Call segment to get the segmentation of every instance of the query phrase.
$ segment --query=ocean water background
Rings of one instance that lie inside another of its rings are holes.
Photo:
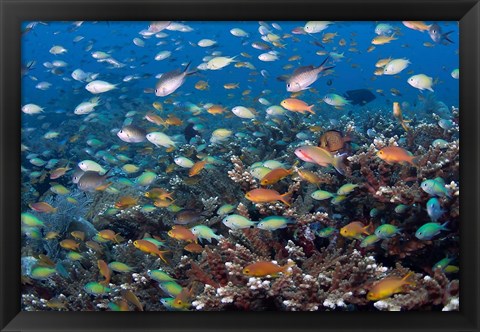
[[[307,35],[295,35],[301,42],[295,43],[287,39],[285,49],[277,49],[280,53],[280,59],[272,62],[262,62],[256,57],[264,52],[250,47],[252,41],[261,41],[257,22],[185,22],[194,29],[190,32],[168,31],[168,40],[177,40],[160,46],[155,46],[160,39],[153,37],[145,40],[145,47],[135,46],[132,39],[140,37],[138,32],[149,27],[147,22],[85,22],[77,30],[70,32],[73,23],[63,22],[50,22],[46,26],[39,24],[32,33],[26,34],[22,39],[22,64],[32,60],[37,61],[36,69],[31,73],[39,80],[24,79],[22,87],[22,104],[31,103],[47,106],[46,113],[61,109],[70,112],[82,101],[93,96],[76,80],[65,81],[61,76],[52,75],[40,64],[55,60],[65,60],[68,64],[64,77],[71,78],[68,74],[78,68],[88,72],[99,73],[101,79],[128,89],[125,93],[127,100],[141,98],[147,105],[158,99],[152,94],[143,94],[144,88],[153,88],[157,80],[152,76],[182,67],[184,63],[191,61],[193,67],[201,63],[203,57],[214,51],[221,51],[223,56],[236,57],[240,61],[249,61],[259,70],[266,69],[270,75],[268,79],[258,76],[257,82],[248,82],[250,70],[231,66],[218,71],[206,71],[189,78],[180,90],[184,93],[192,93],[186,99],[192,103],[209,102],[234,106],[242,100],[227,99],[223,83],[241,82],[239,92],[249,88],[254,96],[265,89],[271,90],[275,98],[269,101],[274,104],[289,96],[284,83],[274,77],[291,73],[298,65],[319,65],[326,57],[314,54],[323,48],[311,44],[314,39]],[[421,32],[408,29],[400,22],[387,22],[400,29],[400,35],[391,43],[377,46],[372,52],[366,52],[375,33],[376,22],[337,22],[315,36],[320,40],[323,33],[338,33],[333,43],[325,44],[325,50],[344,53],[345,58],[335,64],[334,75],[319,79],[312,87],[318,90],[319,95],[307,95],[305,101],[309,103],[315,103],[328,92],[343,95],[344,91],[362,88],[384,90],[385,96],[375,93],[377,100],[373,103],[376,107],[390,111],[391,101],[399,99],[413,105],[418,99],[419,91],[407,83],[410,70],[417,74],[422,73],[440,81],[434,86],[435,96],[449,106],[459,106],[459,81],[452,78],[450,72],[459,66],[459,28],[457,22],[439,22],[444,32],[453,31],[450,37],[455,44],[430,47],[422,46],[426,42],[432,42],[427,32]],[[407,69],[397,75],[374,77],[375,63],[379,58],[408,58],[411,63]],[[90,54],[94,51],[111,52],[112,56],[127,65],[123,68],[107,69],[106,63],[98,63]],[[216,40],[219,46],[206,48],[191,46],[189,42],[195,43],[204,38]],[[284,30],[272,32],[288,33],[296,27],[302,26],[305,22],[277,22]],[[124,77],[133,74],[152,74],[150,78],[121,83]],[[201,79],[208,81],[211,88],[208,92],[194,90],[194,84]],[[48,52],[53,45],[61,45],[68,49],[68,53],[55,56]],[[172,51],[172,57],[162,61],[154,61],[154,55],[163,50]],[[237,26],[251,35],[247,38],[234,37],[229,31]],[[49,90],[43,91],[34,88],[39,81],[49,81],[53,85]],[[389,93],[390,88],[398,89],[403,95],[396,98]],[[301,55],[301,61],[287,62],[288,58],[295,55]],[[86,38],[76,44],[71,40],[79,34]],[[354,40],[358,52],[349,52],[349,45]],[[346,47],[338,47],[338,41],[343,38],[348,42]],[[88,52],[83,49],[93,40],[95,46]],[[295,67],[286,71],[281,67],[291,62]],[[241,51],[251,54],[252,59],[242,58]],[[110,92],[108,96],[121,95],[118,90]],[[35,118],[23,117],[27,124]],[[331,87],[326,85],[328,78],[333,80]],[[352,68],[350,64],[357,64],[358,68]]]

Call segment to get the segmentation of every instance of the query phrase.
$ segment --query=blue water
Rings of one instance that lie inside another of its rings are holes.
[[[75,80],[66,81],[62,78],[71,78],[69,74],[78,67],[87,72],[101,73],[101,79],[118,84],[125,76],[133,74],[150,74],[154,75],[182,67],[182,63],[191,61],[194,66],[201,63],[203,57],[214,51],[221,51],[222,55],[231,57],[247,51],[252,59],[237,57],[241,61],[249,61],[259,70],[266,69],[270,75],[268,81],[260,78],[253,82],[248,82],[250,70],[231,66],[219,71],[201,72],[201,76],[189,78],[182,88],[183,93],[192,92],[191,102],[205,101],[205,94],[192,88],[200,78],[208,80],[210,87],[208,102],[223,102],[225,93],[222,84],[230,82],[241,82],[241,90],[249,89],[258,94],[266,88],[278,94],[278,99],[288,96],[283,84],[274,77],[290,73],[299,65],[319,65],[325,58],[314,53],[322,48],[311,44],[314,39],[307,35],[293,35],[301,41],[294,43],[291,38],[283,41],[286,45],[284,49],[276,49],[281,53],[279,61],[263,62],[256,57],[264,51],[251,48],[250,42],[261,41],[257,22],[187,22],[194,30],[190,32],[168,31],[167,45],[155,46],[159,39],[153,37],[145,40],[145,47],[138,47],[132,41],[141,30],[148,28],[148,22],[85,22],[77,30],[70,32],[72,24],[62,22],[51,22],[46,26],[39,24],[22,39],[22,64],[34,59],[37,63],[35,70],[30,73],[40,81],[49,81],[53,87],[48,91],[35,90],[36,81],[24,79],[22,104],[35,103],[40,105],[53,102],[53,108],[71,109],[74,104],[92,96],[87,90],[71,94],[73,89],[81,89],[82,85]],[[440,81],[434,88],[435,92],[446,105],[458,107],[459,83],[450,76],[451,71],[459,66],[458,49],[459,45],[458,22],[440,22],[444,32],[453,31],[450,37],[455,44],[446,46],[424,47],[423,42],[433,43],[427,32],[421,32],[408,29],[400,22],[389,22],[400,31],[401,35],[391,43],[377,46],[372,52],[367,52],[371,39],[376,36],[374,31],[376,24],[372,22],[338,22],[316,35],[320,40],[323,33],[338,33],[333,42],[324,45],[326,51],[344,52],[345,58],[335,64],[335,72],[330,78],[334,81],[330,87],[325,84],[326,78],[321,79],[312,86],[319,91],[320,97],[331,92],[342,94],[346,91],[359,88],[382,89],[388,96],[377,95],[378,107],[383,106],[382,102],[392,101],[389,88],[398,89],[403,95],[401,99],[412,104],[416,101],[419,91],[407,84],[408,72],[422,73]],[[377,77],[373,75],[375,62],[380,58],[408,58],[412,64],[397,77],[385,75]],[[155,101],[154,95],[143,95],[143,89],[154,87],[156,79],[153,77],[120,84],[128,89],[127,95],[134,97],[141,95],[146,103]],[[98,63],[90,56],[93,51],[110,52],[118,60],[127,64],[124,68],[108,70],[106,64]],[[40,64],[56,59],[65,61],[69,64],[63,77],[52,75]],[[217,40],[218,47],[203,48],[190,46],[189,42],[196,44],[202,38]],[[278,22],[283,30],[279,31],[272,29],[273,33],[284,34],[305,22]],[[61,45],[68,49],[68,53],[56,57],[47,51],[54,45]],[[152,58],[161,50],[173,51],[171,58],[157,62]],[[57,90],[64,90],[71,104],[56,104]],[[233,36],[228,30],[237,27],[249,33],[250,37],[245,39]],[[301,54],[302,59],[298,62],[287,62],[288,57]],[[354,40],[359,52],[349,52],[349,45]],[[286,71],[280,68],[288,63],[292,63],[295,67]],[[86,37],[81,41],[73,44],[72,39],[79,35]],[[343,38],[348,42],[345,47],[338,46],[338,41]],[[89,53],[83,49],[91,42],[95,43]],[[358,68],[352,68],[350,64],[357,64]]]

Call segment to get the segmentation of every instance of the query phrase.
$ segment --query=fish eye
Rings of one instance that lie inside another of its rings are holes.
[[[246,273],[249,273],[251,271],[248,269],[244,269],[245,274]]]

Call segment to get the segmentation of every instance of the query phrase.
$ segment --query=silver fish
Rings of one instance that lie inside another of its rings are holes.
[[[143,129],[133,125],[125,125],[117,134],[117,135],[122,141],[130,143],[138,143],[146,141],[146,133]]]
[[[109,170],[103,175],[99,175],[99,173],[94,171],[86,171],[80,178],[77,185],[80,190],[92,192],[96,190],[99,187],[105,184],[108,174]]]
[[[311,84],[312,84],[318,79],[318,75],[323,71],[333,68],[333,66],[329,67],[324,67],[324,65],[329,58],[327,57],[320,66],[316,67],[312,66],[305,66],[297,68],[293,73],[290,78],[287,79],[286,86],[286,90],[289,92],[298,92],[304,90],[309,89]]]
[[[446,33],[443,33],[440,26],[437,24],[432,24],[429,29],[428,31],[431,38],[435,43],[439,44],[448,45],[448,43],[454,43],[453,41],[449,39],[448,35],[454,31],[450,31]]]
[[[190,75],[196,72],[196,71],[191,72],[187,72],[190,62],[189,62],[184,70],[181,73],[179,69],[172,71],[168,72],[162,75],[158,81],[155,88],[155,95],[157,96],[164,97],[176,91],[179,87],[183,85],[186,79],[186,76]]]

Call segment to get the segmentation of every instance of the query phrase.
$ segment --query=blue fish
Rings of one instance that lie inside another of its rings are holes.
[[[445,212],[445,211],[441,206],[439,201],[437,198],[433,197],[428,201],[426,206],[427,210],[427,212],[432,221],[436,222]]]

